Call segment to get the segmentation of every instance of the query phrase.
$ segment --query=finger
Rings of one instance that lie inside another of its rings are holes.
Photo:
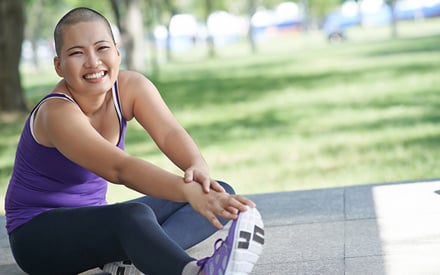
[[[193,170],[191,169],[187,169],[185,172],[184,177],[184,181],[185,183],[189,183],[193,181]]]
[[[235,211],[231,210],[233,211],[229,210],[231,209],[225,208],[227,209],[222,209],[218,215],[219,216],[225,219],[232,220],[237,218],[238,217],[237,213],[239,212]]]
[[[231,196],[224,205],[224,208],[229,210],[228,211],[231,213],[241,212],[245,212],[249,209],[247,208],[250,207],[254,208],[255,204],[250,200],[241,196],[237,195],[231,195]]]
[[[222,185],[220,185],[217,181],[213,180],[211,180],[211,189],[216,191],[219,192],[226,192]]]
[[[215,227],[220,230],[223,229],[223,226],[215,215],[211,215],[208,219],[214,227]]]
[[[235,199],[240,202],[243,206],[246,205],[250,207],[255,208],[256,206],[256,204],[251,200],[242,196],[236,195],[235,194]],[[246,209],[243,210],[246,211]],[[245,206],[244,208],[246,208]]]
[[[204,181],[203,179],[202,186],[202,187],[205,193],[209,193],[210,192],[210,188],[211,184],[210,179],[205,179]]]
[[[227,211],[232,214],[236,216],[237,216],[238,212],[238,210],[236,208],[229,206],[227,208],[226,206],[226,211]]]

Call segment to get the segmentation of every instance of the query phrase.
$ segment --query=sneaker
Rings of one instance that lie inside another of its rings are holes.
[[[145,275],[145,274],[141,272],[133,265],[131,261],[127,260],[126,261],[107,263],[109,264],[104,265],[103,270],[103,271],[111,274],[112,275]]]
[[[219,239],[215,242],[215,251],[212,256],[200,260],[196,263],[200,268],[199,274],[210,275],[239,275],[250,274],[254,266],[262,252],[264,243],[264,225],[259,211],[255,208],[248,207],[248,211],[239,213],[238,219],[233,221],[225,240]]]

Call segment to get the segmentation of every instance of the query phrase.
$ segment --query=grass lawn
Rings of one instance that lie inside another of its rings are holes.
[[[250,55],[246,44],[240,44],[219,49],[217,59],[206,60],[204,47],[197,51],[176,54],[174,63],[162,64],[160,74],[152,78],[175,115],[197,142],[211,167],[213,177],[232,183],[239,193],[257,193],[330,187],[439,177],[436,167],[440,158],[440,43],[440,19],[399,24],[399,39],[390,39],[390,28],[353,29],[348,32],[348,40],[341,44],[328,44],[320,33],[283,35],[260,43],[258,55]],[[11,122],[1,121],[0,160],[0,196],[3,196],[11,169],[15,147],[23,118]],[[178,171],[157,149],[136,123],[130,123],[127,140],[127,151],[172,171]],[[53,75],[27,72],[22,75],[29,100],[34,101],[57,80]],[[119,201],[137,195],[122,187],[111,185],[109,192],[109,201]]]

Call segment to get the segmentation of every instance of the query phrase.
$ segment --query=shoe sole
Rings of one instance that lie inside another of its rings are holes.
[[[235,224],[235,228],[230,229],[234,230],[233,241],[233,248],[230,256],[228,265],[225,271],[225,275],[237,275],[250,274],[260,255],[262,254],[264,242],[264,226],[262,218],[259,212],[256,208],[250,208],[250,206],[246,212],[241,212]]]

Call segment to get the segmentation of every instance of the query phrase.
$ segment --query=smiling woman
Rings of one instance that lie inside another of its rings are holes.
[[[56,47],[57,56],[55,58],[54,63],[57,74],[65,79],[58,88],[73,97],[77,94],[78,97],[83,90],[89,93],[92,91],[103,94],[110,90],[116,79],[119,73],[119,67],[121,60],[121,56],[114,39],[110,26],[108,22],[90,15],[85,16],[85,20],[78,22],[82,15],[78,14],[71,19],[67,18],[63,24],[58,24],[54,33],[55,41],[58,43]],[[64,37],[63,33],[70,33]],[[106,29],[103,33],[102,29]],[[83,78],[76,78],[80,76]]]
[[[174,117],[152,82],[139,73],[119,70],[121,55],[114,40],[108,21],[100,14],[88,8],[78,8],[68,12],[60,21],[54,31],[57,55],[54,60],[55,72],[62,78],[50,93],[43,97],[32,110],[26,121],[17,149],[15,162],[5,199],[6,225],[15,259],[21,268],[28,274],[76,274],[92,268],[104,266],[105,270],[114,270],[115,262],[130,260],[144,274],[189,274],[234,272],[245,274],[250,272],[261,251],[263,243],[263,223],[254,203],[246,198],[235,194],[231,186],[211,178],[208,165],[193,140]],[[131,156],[124,151],[127,122],[134,118],[159,148],[182,172],[183,176],[172,173],[142,159]],[[226,265],[216,266],[210,257],[198,262],[184,251],[224,227],[228,220],[233,220],[230,235],[215,254],[226,259]],[[123,185],[144,195],[138,199],[116,204],[106,204],[107,182]],[[256,227],[258,235],[248,242],[245,250],[238,246],[237,232],[244,231],[251,235]],[[244,267],[233,264],[237,256],[248,263]]]

